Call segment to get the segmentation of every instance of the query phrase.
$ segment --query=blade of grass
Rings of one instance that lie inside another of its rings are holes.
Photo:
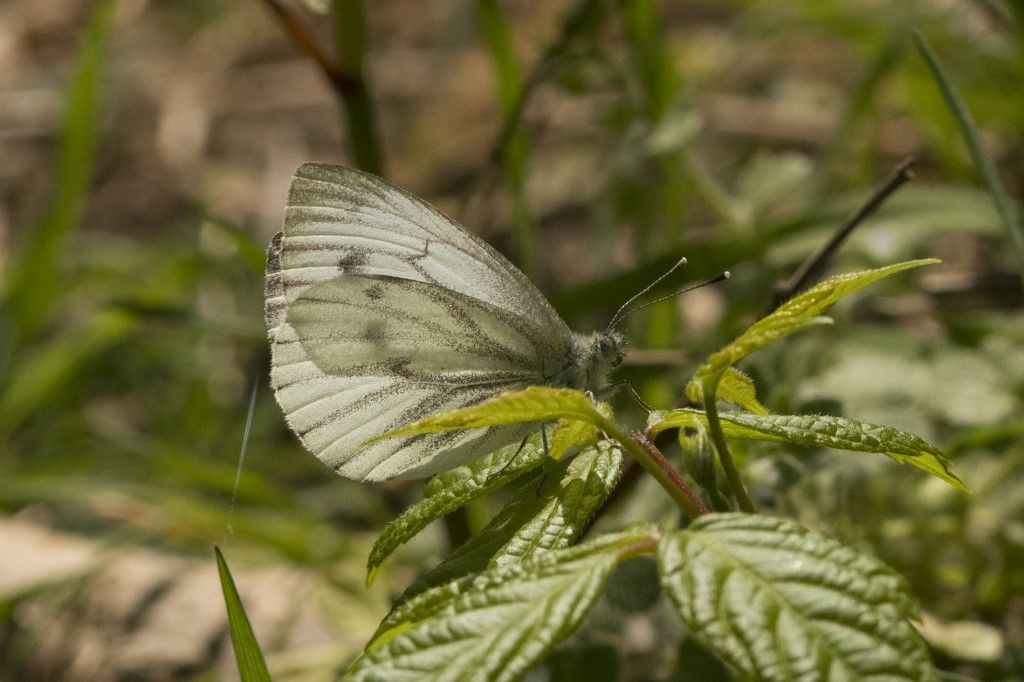
[[[6,438],[37,410],[44,407],[71,388],[83,367],[96,357],[124,340],[138,329],[139,321],[134,315],[120,310],[107,310],[99,313],[82,325],[71,328],[45,344],[36,344],[29,350],[19,356],[19,360],[7,377],[7,384],[0,394],[0,440]]]
[[[245,611],[228,566],[219,548],[215,547],[217,566],[226,606],[232,643],[242,682],[270,682],[271,679],[261,650]]]
[[[957,121],[973,160],[980,172],[991,194],[995,207],[1017,253],[1021,275],[1024,279],[1024,227],[1021,223],[1019,214],[1006,193],[999,178],[995,165],[983,148],[976,122],[956,88],[944,70],[937,56],[920,34],[913,32],[912,36],[915,46],[927,64],[947,104]]]
[[[117,0],[102,0],[95,4],[86,27],[74,74],[69,85],[63,126],[58,143],[57,182],[54,200],[49,211],[28,239],[16,261],[17,265],[12,274],[7,297],[18,327],[18,336],[23,340],[30,337],[45,317],[48,306],[61,289],[58,262],[67,238],[79,226],[94,165],[100,85],[110,29]]]

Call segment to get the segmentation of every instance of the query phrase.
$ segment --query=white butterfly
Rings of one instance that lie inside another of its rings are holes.
[[[503,392],[538,385],[597,390],[623,356],[623,338],[614,331],[585,336],[574,335],[528,278],[493,248],[426,203],[375,176],[338,166],[307,164],[299,168],[291,183],[283,231],[274,236],[268,249],[265,311],[272,351],[271,385],[290,425],[305,446],[342,476],[362,480],[422,477],[463,464],[527,435],[536,425],[513,425],[457,432],[432,433],[366,443],[368,439],[435,413],[472,405]]]

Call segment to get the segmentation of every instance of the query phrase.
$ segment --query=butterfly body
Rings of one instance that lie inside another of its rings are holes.
[[[292,181],[283,232],[276,234],[268,249],[266,318],[272,350],[271,384],[292,428],[307,448],[343,476],[364,480],[424,476],[470,461],[529,433],[536,425],[518,425],[413,436],[366,443],[373,437],[438,412],[470,406],[498,394],[536,384],[594,390],[602,387],[608,372],[622,360],[623,339],[615,332],[583,336],[572,333],[526,276],[484,242],[420,200],[374,176],[342,167],[308,164],[300,167]]]

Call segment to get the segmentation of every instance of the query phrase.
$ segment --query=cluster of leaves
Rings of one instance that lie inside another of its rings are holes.
[[[761,679],[885,677],[917,680],[936,679],[928,651],[912,622],[920,614],[903,578],[876,560],[793,521],[732,511],[705,487],[699,495],[682,478],[665,475],[671,465],[650,441],[666,430],[677,429],[684,444],[718,427],[725,437],[880,453],[965,489],[941,452],[921,439],[896,429],[827,416],[771,415],[756,399],[753,383],[731,366],[743,357],[798,330],[828,320],[818,315],[835,301],[883,277],[935,261],[923,260],[829,278],[785,303],[699,366],[687,393],[708,405],[721,400],[739,408],[722,413],[720,428],[710,414],[693,408],[652,413],[645,435],[630,435],[617,423],[609,408],[574,390],[537,387],[498,396],[477,406],[431,416],[380,438],[521,422],[557,423],[553,439],[558,452],[545,451],[540,435],[432,479],[423,499],[386,525],[368,558],[369,581],[390,553],[434,521],[496,488],[512,485],[515,491],[509,504],[483,529],[404,593],[344,679],[366,680],[415,675],[443,678],[518,679],[579,627],[620,563],[641,555],[656,556],[660,584],[688,631],[714,654],[744,676]],[[615,487],[624,466],[624,452],[632,456],[666,487],[690,522],[679,529],[641,525],[578,542]]]

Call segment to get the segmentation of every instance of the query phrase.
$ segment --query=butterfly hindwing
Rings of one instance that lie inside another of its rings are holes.
[[[470,460],[486,451],[487,446],[495,449],[520,435],[520,431],[512,429],[484,429],[467,432],[447,432],[406,438],[390,439],[364,444],[367,439],[437,412],[471,405],[502,391],[522,387],[519,382],[497,382],[476,386],[419,382],[385,371],[338,375],[326,372],[311,358],[291,326],[285,323],[280,328],[279,341],[274,346],[271,382],[290,425],[306,447],[325,463],[344,476],[360,480],[381,480],[389,478],[426,476]]]

